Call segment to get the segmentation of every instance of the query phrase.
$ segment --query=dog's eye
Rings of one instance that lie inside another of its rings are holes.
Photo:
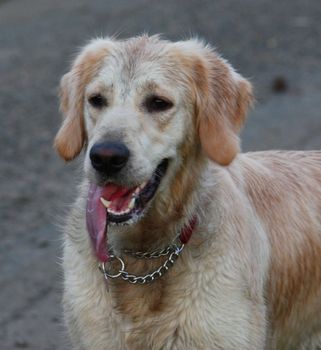
[[[105,97],[100,94],[96,94],[91,96],[88,98],[88,101],[93,107],[98,108],[102,108],[106,106],[107,106],[107,101]]]
[[[164,111],[170,109],[173,105],[174,104],[170,101],[162,97],[155,96],[151,96],[147,98],[144,104],[145,104],[145,106],[150,113],[155,112],[159,112]]]

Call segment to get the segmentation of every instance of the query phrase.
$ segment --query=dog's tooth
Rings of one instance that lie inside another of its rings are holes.
[[[135,197],[133,197],[130,202],[128,206],[128,207],[130,210],[134,208],[135,204]]]
[[[117,215],[122,215],[127,213],[128,212],[130,211],[128,210],[117,211],[110,209],[108,209],[108,213],[112,214],[116,216]]]
[[[110,209],[106,210],[108,211],[108,213],[112,214],[117,215],[117,212],[113,211],[115,210]]]
[[[100,199],[103,205],[108,209],[111,203],[112,202],[105,199],[102,197]]]

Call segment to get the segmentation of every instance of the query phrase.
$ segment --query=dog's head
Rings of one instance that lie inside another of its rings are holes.
[[[108,215],[108,221],[114,223],[132,223],[140,218],[160,192],[171,189],[171,184],[182,167],[186,168],[188,159],[207,157],[221,165],[228,165],[234,158],[239,150],[239,142],[238,133],[245,119],[246,112],[252,99],[251,85],[209,47],[197,40],[184,41],[173,43],[155,37],[141,36],[130,40],[120,41],[105,39],[95,40],[85,47],[75,61],[70,72],[63,77],[61,83],[61,109],[65,118],[55,140],[55,146],[59,154],[66,160],[73,160],[86,145],[85,168],[86,175],[92,184],[89,199],[96,211],[99,204]]]

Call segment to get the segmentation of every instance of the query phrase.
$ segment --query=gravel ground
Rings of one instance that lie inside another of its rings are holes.
[[[81,175],[81,161],[66,166],[52,150],[52,140],[60,122],[56,93],[59,80],[77,49],[92,37],[113,34],[124,37],[144,32],[161,33],[172,40],[196,35],[210,42],[245,76],[250,78],[255,87],[257,102],[243,134],[243,150],[254,150],[271,148],[300,149],[321,148],[321,44],[321,0],[286,0],[282,1],[256,0],[179,0],[175,1],[129,0],[14,0],[8,1],[0,0],[0,178],[0,223],[1,235],[0,258],[0,346],[2,350],[24,349],[43,350],[64,350],[69,349],[61,322],[60,296],[61,292],[61,273],[59,265],[60,243],[59,223],[74,196],[75,186]]]

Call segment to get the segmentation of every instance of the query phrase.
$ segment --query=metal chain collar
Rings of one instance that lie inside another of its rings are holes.
[[[177,259],[184,248],[184,244],[180,243],[182,244],[177,245],[173,244],[163,249],[150,252],[136,252],[125,250],[124,253],[130,255],[139,259],[154,259],[158,258],[162,256],[169,256],[160,267],[152,272],[145,274],[147,275],[139,276],[130,273],[126,271],[124,262],[121,257],[118,257],[112,254],[110,256],[110,261],[116,260],[121,264],[119,269],[115,274],[107,270],[106,265],[108,263],[100,263],[99,266],[100,271],[104,274],[104,276],[108,281],[108,278],[114,279],[121,278],[126,281],[133,284],[145,284],[150,283],[164,275],[174,263]]]

